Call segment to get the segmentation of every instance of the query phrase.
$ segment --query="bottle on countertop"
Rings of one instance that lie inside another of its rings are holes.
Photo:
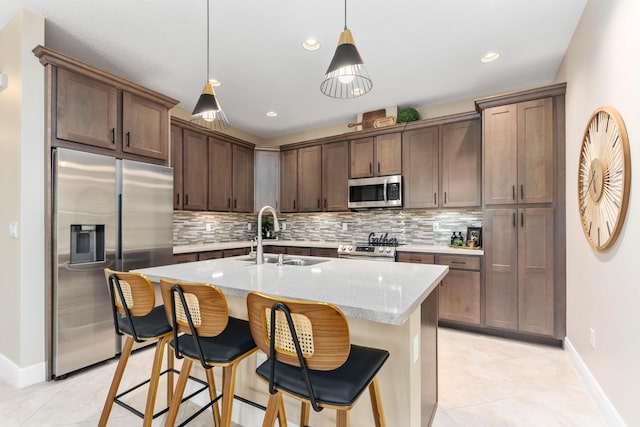
[[[460,233],[459,231],[459,235],[458,238],[460,242],[460,246],[463,246],[465,242],[464,243],[464,238],[461,231]]]
[[[454,246],[455,244],[456,237],[456,233],[454,232],[453,231],[450,241],[451,246]]]

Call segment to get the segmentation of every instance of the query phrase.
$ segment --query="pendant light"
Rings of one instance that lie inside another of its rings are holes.
[[[190,118],[191,122],[207,128],[211,130],[220,130],[228,128],[230,125],[217,97],[214,90],[209,74],[209,67],[210,63],[209,56],[210,47],[209,12],[209,0],[207,0],[207,50],[206,54],[207,60],[207,69],[206,82]]]
[[[321,92],[329,97],[345,99],[361,96],[369,92],[372,88],[372,82],[368,74],[364,63],[357,49],[351,32],[347,27],[347,6],[345,1],[345,18],[344,31],[341,33],[335,53],[322,82],[320,88]]]

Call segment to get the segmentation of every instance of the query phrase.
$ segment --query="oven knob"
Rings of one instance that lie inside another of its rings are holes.
[[[339,245],[338,251],[343,251],[344,249],[345,248],[341,245]]]
[[[352,246],[348,246],[347,250],[350,251],[352,251]]]
[[[390,253],[391,252],[391,248],[389,247],[387,247],[386,250],[387,253]]]
[[[383,247],[379,247],[378,251],[381,253],[385,250],[384,249]]]

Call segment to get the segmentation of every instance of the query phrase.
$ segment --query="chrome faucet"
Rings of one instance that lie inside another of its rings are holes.
[[[273,215],[274,221],[274,232],[279,232],[280,230],[278,219],[275,210],[270,206],[265,206],[260,209],[258,216],[257,233],[257,246],[256,265],[264,264],[264,260],[262,242],[262,215],[265,210],[269,211]]]

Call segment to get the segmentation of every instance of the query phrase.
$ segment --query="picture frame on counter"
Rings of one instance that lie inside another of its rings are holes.
[[[471,248],[482,248],[482,227],[467,227],[467,236],[466,238],[467,246]]]

